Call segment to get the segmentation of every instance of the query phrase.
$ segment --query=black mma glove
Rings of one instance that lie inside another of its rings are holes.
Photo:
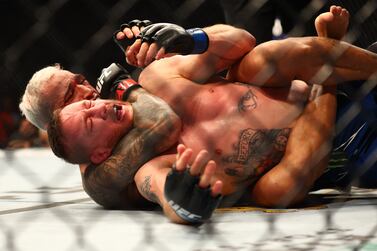
[[[103,69],[100,76],[97,80],[95,88],[99,94],[101,99],[109,99],[126,100],[130,92],[134,89],[140,87],[130,76],[127,70],[120,65],[113,62],[109,67]]]
[[[222,198],[220,195],[215,197],[211,196],[211,192],[210,188],[203,189],[198,186],[199,180],[199,176],[193,176],[189,174],[189,168],[181,172],[177,171],[174,164],[172,169],[167,176],[164,191],[166,199],[171,207],[179,217],[191,223],[200,224],[209,219],[214,211],[218,206]]]
[[[133,26],[137,26],[139,28],[145,27],[152,24],[153,23],[149,20],[140,20],[136,19],[121,25],[119,30],[115,31],[113,35],[113,40],[124,53],[126,52],[127,47],[133,44],[137,38],[135,37],[132,39],[125,38],[121,40],[119,40],[116,38],[116,34],[119,32],[123,31],[124,27],[125,29],[126,27],[131,29]]]
[[[164,47],[166,53],[178,53],[182,55],[195,54],[200,54],[206,51],[208,47],[209,42],[208,35],[201,29],[197,28],[185,30],[184,28],[178,25],[167,23],[156,23],[148,26],[142,31],[138,37],[142,39],[142,41],[150,42],[151,43],[156,42],[159,47]]]

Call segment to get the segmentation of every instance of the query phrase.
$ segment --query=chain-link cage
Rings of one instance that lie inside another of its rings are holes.
[[[1,33],[0,108],[0,181],[0,249],[12,251],[25,250],[256,250],[264,251],[287,250],[377,250],[377,184],[376,116],[377,100],[375,74],[362,82],[351,83],[349,88],[338,88],[338,102],[348,102],[347,97],[353,99],[339,117],[335,126],[338,133],[359,116],[367,117],[368,128],[363,123],[350,139],[352,141],[361,130],[366,130],[364,140],[358,151],[369,153],[357,169],[353,168],[343,150],[352,142],[348,141],[332,150],[330,161],[323,175],[315,183],[307,199],[296,207],[276,209],[247,206],[217,209],[211,221],[198,227],[191,227],[170,223],[161,210],[149,211],[127,210],[106,210],[99,206],[84,192],[78,167],[67,163],[55,157],[47,146],[43,148],[38,130],[29,131],[28,136],[12,146],[8,143],[18,139],[23,120],[17,106],[33,72],[58,62],[66,69],[84,74],[90,82],[95,82],[102,69],[114,62],[120,63],[128,70],[138,72],[135,68],[127,64],[123,55],[112,39],[113,32],[118,29],[120,24],[136,19],[175,23],[185,28],[204,27],[219,23],[226,23],[246,29],[255,36],[258,44],[269,40],[290,37],[317,36],[313,21],[319,14],[329,10],[333,4],[346,8],[350,14],[349,28],[343,40],[354,45],[377,52],[377,48],[369,47],[377,38],[377,0],[304,0],[300,1],[278,0],[158,0],[0,0]],[[316,76],[319,82],[330,72],[323,66]],[[339,58],[344,51],[334,49],[331,55]]]

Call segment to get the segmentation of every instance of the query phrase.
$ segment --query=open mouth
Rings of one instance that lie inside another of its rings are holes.
[[[114,104],[113,108],[115,115],[117,121],[121,121],[123,117],[123,110],[121,105]]]

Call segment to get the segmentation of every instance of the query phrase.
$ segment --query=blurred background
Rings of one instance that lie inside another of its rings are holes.
[[[320,13],[328,10],[331,4],[341,5],[351,12],[350,28],[346,40],[354,44],[365,48],[377,39],[377,0],[334,0],[330,1],[318,0],[303,0],[299,1],[277,0],[122,0],[0,0],[1,35],[0,40],[0,147],[9,149],[47,146],[45,135],[23,119],[18,108],[18,104],[28,82],[34,72],[48,65],[59,63],[66,69],[85,75],[93,84],[103,68],[114,62],[118,62],[131,71],[135,70],[126,64],[123,55],[112,40],[112,34],[122,24],[134,19],[148,19],[154,22],[172,22],[187,28],[207,26],[218,23],[228,23],[249,30],[256,38],[258,43],[287,36],[315,35],[314,18]]]

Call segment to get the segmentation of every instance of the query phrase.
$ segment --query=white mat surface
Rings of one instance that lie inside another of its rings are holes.
[[[58,159],[47,149],[29,149],[10,152],[0,152],[0,250],[50,250],[68,250],[86,250],[90,251],[103,250],[153,250],[166,251],[171,250],[216,251],[231,250],[244,251],[257,250],[261,251],[302,250],[338,251],[355,250],[372,251],[377,250],[377,191],[371,190],[353,189],[351,196],[338,195],[331,190],[323,190],[319,193],[328,199],[337,199],[331,202],[316,204],[312,207],[284,210],[271,210],[256,208],[235,208],[228,210],[219,210],[214,214],[212,222],[197,228],[172,224],[158,211],[149,212],[139,211],[106,211],[96,205],[82,190],[78,167],[66,163]]]

